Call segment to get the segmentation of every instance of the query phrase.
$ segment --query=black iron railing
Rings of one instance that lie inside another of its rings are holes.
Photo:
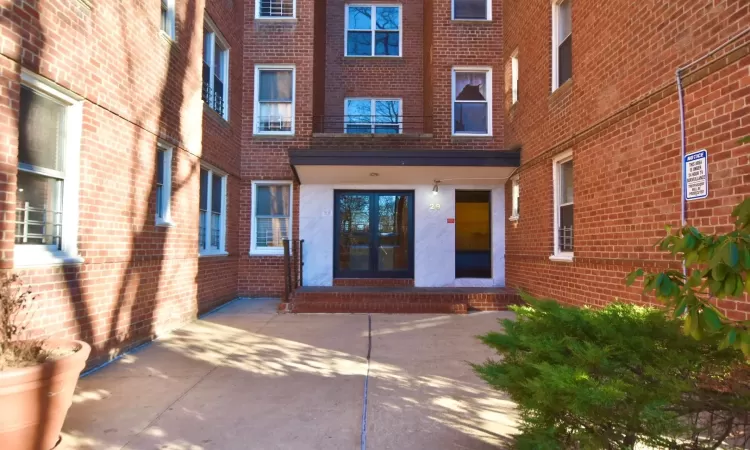
[[[304,265],[303,258],[303,246],[304,240],[294,239],[283,239],[284,263],[284,295],[283,302],[288,302],[292,292],[303,285],[303,269]]]
[[[223,87],[219,85],[217,89],[213,89],[208,81],[204,79],[202,90],[202,98],[205,103],[224,118],[225,106]]]
[[[429,133],[432,125],[432,116],[404,116],[382,115],[327,115],[323,116],[313,116],[314,133],[338,133],[362,135],[388,135]]]

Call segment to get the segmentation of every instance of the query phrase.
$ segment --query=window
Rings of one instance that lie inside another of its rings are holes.
[[[173,226],[171,219],[171,176],[172,154],[172,148],[161,144],[160,143],[156,155],[156,226]]]
[[[516,50],[511,57],[511,104],[514,104],[518,102],[518,90],[519,72],[519,68],[518,51]]]
[[[555,90],[572,77],[572,13],[571,6],[572,0],[555,0],[553,4],[552,11],[552,90]]]
[[[50,85],[44,80],[24,71],[21,76],[20,104],[18,123],[18,160],[15,232],[15,265],[22,266],[82,261],[77,253],[79,156],[82,114],[82,100],[64,90]]]
[[[229,120],[228,103],[228,98],[229,88],[228,84],[229,66],[229,48],[225,40],[221,37],[213,23],[207,21],[204,33],[203,83],[202,96],[204,102],[226,120]]]
[[[554,245],[555,245],[553,257],[570,259],[573,255],[574,246],[573,223],[574,216],[573,209],[574,192],[573,173],[573,161],[571,152],[566,152],[554,159],[553,164],[554,202]]]
[[[283,254],[283,239],[291,239],[292,225],[292,182],[268,182],[252,182],[252,221],[251,254],[266,254],[279,255]]]
[[[296,0],[256,0],[256,18],[291,19],[296,17]]]
[[[202,167],[200,173],[200,200],[199,249],[200,253],[205,255],[218,254],[225,255],[226,197],[227,177],[210,168]]]
[[[518,220],[519,216],[520,206],[520,181],[518,176],[516,176],[511,179],[512,191],[511,189],[512,204],[512,208],[510,220]]]
[[[471,135],[491,135],[491,68],[455,68],[453,72],[453,134],[458,135],[462,134]]]
[[[161,0],[161,17],[160,24],[161,30],[163,34],[173,40],[175,39],[175,9],[174,0]]]
[[[453,19],[464,20],[491,20],[491,0],[453,0],[452,9]]]
[[[346,25],[345,42],[346,56],[373,56],[396,57],[401,56],[401,8],[397,5],[347,5],[345,19]]]
[[[345,133],[352,133],[383,134],[397,134],[401,133],[401,99],[369,99],[353,98],[345,100]]]
[[[255,75],[255,134],[294,134],[295,94],[295,70],[293,66],[256,66]]]

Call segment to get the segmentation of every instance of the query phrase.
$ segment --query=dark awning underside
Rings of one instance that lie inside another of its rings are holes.
[[[437,181],[450,180],[452,184],[501,184],[520,163],[520,150],[356,150],[292,150],[290,154],[290,163],[300,182],[307,184],[425,184]]]

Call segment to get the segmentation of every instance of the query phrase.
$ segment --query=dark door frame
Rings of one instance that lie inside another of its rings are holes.
[[[414,278],[414,206],[414,190],[347,190],[334,190],[334,215],[333,266],[334,278]],[[368,195],[370,200],[370,270],[364,271],[340,270],[339,265],[340,215],[339,204],[340,197],[347,194]],[[381,195],[403,195],[408,197],[408,243],[409,247],[408,256],[408,270],[400,271],[381,271],[377,270],[379,242],[378,226],[379,222],[378,205],[377,198]]]
[[[493,243],[494,237],[493,220],[492,189],[456,189],[454,192],[454,205],[458,204],[456,193],[460,191],[465,192],[489,192],[489,199],[488,204],[490,241],[489,245],[490,261],[490,277],[470,277],[458,276],[458,267],[455,268],[455,279],[494,279],[494,252]],[[454,258],[455,258],[458,250],[454,247]],[[456,240],[458,237],[456,232],[456,234]]]

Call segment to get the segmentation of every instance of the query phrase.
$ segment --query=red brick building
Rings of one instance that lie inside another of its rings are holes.
[[[349,2],[338,0],[154,0],[136,5],[104,0],[9,0],[0,17],[0,130],[1,265],[21,274],[39,294],[32,329],[52,335],[79,337],[94,344],[94,364],[232,299],[245,296],[282,296],[289,265],[283,257],[283,240],[304,240],[302,286],[294,297],[293,310],[461,311],[502,306],[508,285],[576,304],[601,304],[619,296],[641,302],[639,292],[623,288],[622,278],[632,267],[670,265],[652,246],[666,223],[679,223],[681,207],[681,133],[675,73],[679,67],[685,98],[686,152],[708,150],[709,197],[686,204],[686,220],[709,229],[727,229],[731,206],[750,193],[750,147],[736,144],[740,136],[750,134],[750,4],[743,0],[681,2],[465,0]],[[731,317],[747,318],[748,301],[726,302]]]

